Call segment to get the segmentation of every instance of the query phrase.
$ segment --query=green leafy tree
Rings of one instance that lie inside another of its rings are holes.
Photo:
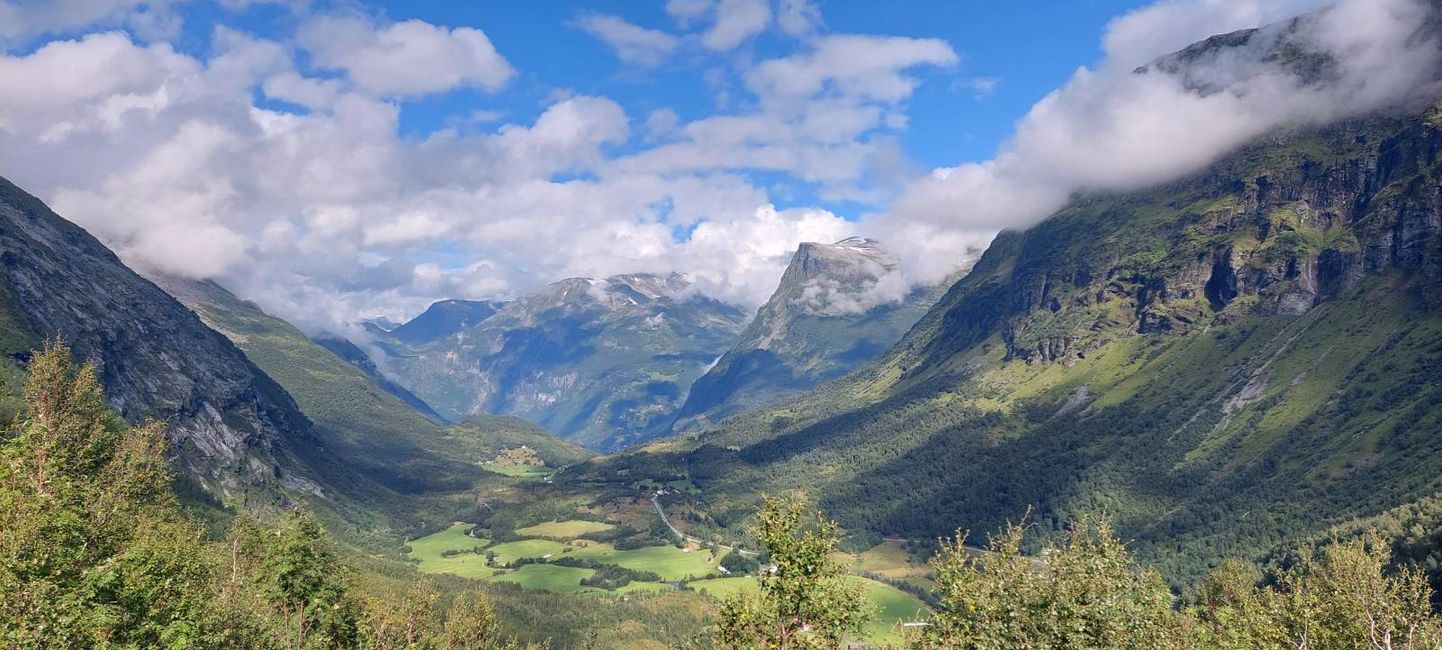
[[[250,542],[258,545],[248,550],[259,559],[254,566],[254,580],[279,622],[279,628],[272,632],[286,649],[355,647],[359,640],[359,605],[349,592],[349,569],[342,563],[318,520],[307,509],[293,508],[271,527],[262,531],[257,540],[251,532]]]
[[[1431,607],[1432,591],[1420,569],[1406,568],[1391,574],[1387,570],[1389,558],[1386,541],[1373,533],[1351,541],[1326,545],[1297,559],[1294,565],[1274,575],[1270,586],[1257,586],[1256,575],[1237,562],[1230,562],[1204,580],[1194,611],[1206,647],[1228,648],[1302,648],[1313,650],[1364,648],[1394,650],[1442,647],[1442,626]]]
[[[503,637],[500,631],[501,621],[486,595],[476,590],[472,590],[457,596],[446,614],[442,638],[442,647],[446,650],[497,650],[511,645],[503,642]]]
[[[723,601],[720,607],[718,637],[723,647],[762,650],[840,648],[847,636],[857,634],[872,614],[862,587],[847,577],[843,566],[832,557],[838,546],[838,526],[823,516],[810,499],[801,494],[785,497],[764,497],[758,514],[755,534],[769,558],[760,575],[758,594],[742,593]]]
[[[24,391],[25,411],[0,439],[0,609],[0,646],[33,648],[140,647],[200,647],[214,641],[206,624],[215,621],[209,597],[214,565],[206,555],[198,528],[181,519],[168,487],[170,478],[163,455],[165,441],[159,424],[130,428],[110,412],[92,365],[74,366],[69,348],[56,341],[32,358]]]
[[[1171,608],[1172,596],[1158,575],[1135,564],[1106,521],[1076,525],[1061,546],[1049,550],[1040,561],[1021,554],[1025,525],[1011,525],[991,541],[985,553],[966,547],[964,534],[945,544],[932,562],[942,607],[912,645],[918,648],[996,649],[1013,648],[1054,649],[1117,648],[1139,649],[1184,647],[1186,625]]]

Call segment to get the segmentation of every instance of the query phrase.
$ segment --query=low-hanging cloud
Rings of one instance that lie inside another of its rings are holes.
[[[964,68],[962,55],[937,39],[828,33],[814,2],[667,1],[678,34],[606,22],[617,54],[641,66],[699,56],[731,56],[723,85],[732,98],[710,114],[685,116],[659,105],[635,115],[611,98],[557,91],[533,118],[460,120],[429,133],[401,135],[401,113],[413,98],[465,87],[488,93],[511,86],[520,74],[480,29],[359,16],[297,14],[295,38],[266,38],[216,27],[205,56],[185,53],[127,27],[160,3],[108,0],[64,5],[93,12],[27,13],[28,0],[0,0],[0,14],[24,12],[24,39],[53,30],[78,34],[0,58],[0,90],[0,113],[0,171],[38,194],[138,267],[196,278],[217,278],[243,296],[312,330],[342,329],[364,317],[411,317],[435,299],[510,297],[563,277],[681,271],[700,293],[752,308],[767,299],[800,241],[834,242],[859,233],[880,239],[903,261],[899,271],[882,274],[869,293],[825,302],[838,308],[864,309],[950,275],[1002,228],[1023,228],[1048,216],[1079,190],[1137,188],[1195,170],[1243,142],[1278,126],[1335,119],[1438,90],[1426,74],[1435,62],[1435,44],[1411,36],[1423,6],[1410,0],[1345,0],[1297,33],[1338,61],[1332,82],[1310,86],[1240,55],[1200,62],[1185,81],[1162,70],[1136,75],[1135,67],[1213,33],[1272,22],[1316,7],[1318,0],[1165,0],[1115,20],[1104,43],[1108,57],[1035,106],[994,160],[940,169],[916,181],[897,145],[907,124],[907,103],[925,76]],[[821,208],[784,206],[767,177],[781,176],[828,199],[859,201],[879,210],[858,222]],[[786,54],[754,61],[745,43],[764,30],[797,37]]]
[[[1136,71],[1149,61],[1133,59],[1176,49],[1176,38],[1196,39],[1195,25],[1220,26],[1275,17],[1257,3],[1196,0],[1163,2],[1114,22],[1106,41],[1109,58],[1095,69],[1080,68],[1066,85],[1040,101],[1017,125],[1014,135],[991,160],[937,170],[907,188],[880,223],[902,222],[922,229],[982,233],[1030,227],[1060,209],[1076,192],[1137,189],[1193,173],[1249,140],[1280,127],[1324,123],[1405,103],[1435,99],[1442,91],[1438,83],[1439,35],[1422,29],[1433,6],[1422,0],[1342,0],[1326,10],[1264,27],[1244,46],[1223,48],[1184,62],[1164,62]],[[1280,39],[1332,62],[1320,70],[1287,69],[1267,58]],[[1307,8],[1311,3],[1294,1],[1283,8]]]

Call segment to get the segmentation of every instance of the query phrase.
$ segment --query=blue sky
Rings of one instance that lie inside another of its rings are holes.
[[[1201,97],[1170,76],[1130,74],[1136,66],[1213,34],[1265,24],[1322,6],[1329,0],[1077,0],[1073,1],[635,0],[624,2],[378,2],[359,0],[0,0],[0,173],[25,186],[144,271],[213,279],[310,329],[343,329],[365,317],[406,318],[439,298],[510,298],[564,277],[676,271],[688,275],[697,291],[747,308],[764,302],[799,243],[870,235],[901,259],[900,279],[874,300],[897,300],[907,287],[937,282],[975,258],[1000,228],[1024,228],[1057,210],[1075,191],[1129,189],[1193,171],[1248,138],[1317,110],[1318,98],[1248,86],[1245,78],[1220,96]],[[1340,0],[1338,33],[1358,32],[1357,40],[1314,46],[1396,60],[1393,23],[1409,21],[1418,0]],[[1389,97],[1409,82],[1361,65],[1349,97]]]
[[[359,2],[343,7],[389,21],[421,20],[437,25],[480,28],[517,70],[517,78],[498,94],[467,87],[410,99],[402,105],[399,128],[403,137],[420,138],[477,111],[495,113],[496,122],[529,122],[560,94],[601,95],[620,102],[634,120],[658,108],[672,109],[685,121],[741,109],[748,100],[736,79],[748,62],[784,56],[800,49],[795,39],[768,30],[723,55],[694,51],[653,67],[638,68],[619,60],[607,46],[575,25],[579,16],[605,13],[654,30],[677,29],[661,2]],[[845,0],[818,3],[826,32],[938,38],[952,45],[961,63],[945,68],[919,68],[912,73],[921,81],[906,110],[909,126],[895,133],[908,160],[922,169],[988,159],[1031,105],[1063,84],[1079,66],[1095,64],[1102,56],[1099,37],[1110,20],[1148,3],[1140,0],[1109,0],[992,2],[928,0],[899,3],[880,11],[876,2]],[[301,20],[283,4],[257,3],[238,10],[206,2],[177,6],[185,25],[173,43],[182,51],[201,57],[210,51],[213,28],[217,24],[280,40],[293,34]],[[849,219],[879,206],[863,202],[827,200],[784,174],[756,173],[756,178],[776,189],[779,205],[818,205]],[[717,85],[707,76],[725,78],[734,97],[728,105],[717,103]],[[645,143],[630,142],[613,147],[618,151],[634,150]]]

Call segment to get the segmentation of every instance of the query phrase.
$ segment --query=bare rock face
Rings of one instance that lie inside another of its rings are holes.
[[[862,238],[851,238],[832,244],[804,243],[799,246],[775,291],[731,349],[694,384],[676,424],[677,430],[702,426],[747,409],[762,406],[805,391],[843,375],[889,349],[941,295],[939,287],[912,288],[900,277],[898,259],[879,242]]]
[[[5,179],[0,179],[0,324],[0,342],[12,361],[23,365],[27,352],[51,338],[64,339],[79,359],[95,362],[112,406],[129,421],[160,420],[167,423],[172,455],[179,471],[224,499],[248,486],[275,481],[305,490],[311,482],[282,470],[288,440],[307,436],[310,425],[287,393],[253,365],[228,339],[203,324],[195,314],[150,282],[128,269],[99,241]]]

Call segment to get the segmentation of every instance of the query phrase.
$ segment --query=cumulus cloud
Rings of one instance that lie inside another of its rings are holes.
[[[777,23],[783,32],[795,36],[805,36],[816,30],[823,22],[820,10],[811,0],[779,0],[777,10]]]
[[[1267,18],[1261,3],[1221,3],[1214,0],[1170,0],[1114,21],[1106,39],[1109,59],[1096,69],[1081,68],[1066,85],[1032,107],[994,159],[937,170],[911,185],[894,204],[889,219],[926,228],[984,235],[1005,228],[1027,228],[1055,212],[1077,191],[1135,189],[1167,181],[1199,169],[1247,141],[1279,127],[1330,121],[1410,100],[1436,97],[1442,89],[1437,83],[1438,41],[1418,35],[1428,8],[1415,0],[1343,0],[1327,11],[1259,30],[1246,45],[1150,67],[1144,74],[1132,70],[1148,61],[1132,59],[1206,36],[1210,29]],[[1329,58],[1334,64],[1326,72],[1280,69],[1267,55],[1280,40]]]
[[[448,28],[413,19],[379,27],[360,17],[325,16],[311,19],[301,27],[297,37],[302,46],[310,52],[316,65],[325,68],[343,70],[358,87],[380,95],[411,96],[441,92],[464,86],[472,86],[491,91],[498,90],[515,75],[514,69],[496,49],[483,31],[469,27]]]
[[[958,57],[949,44],[939,39],[919,39],[903,37],[881,37],[843,34],[824,37],[807,54],[764,61],[747,76],[747,84],[761,97],[774,101],[807,98],[826,92],[867,100],[894,102],[910,97],[919,81],[905,72],[916,65],[949,66],[958,63]]]
[[[713,50],[729,50],[764,30],[771,20],[771,12],[768,0],[718,0],[714,9],[715,15],[713,24],[702,36],[702,44]]]
[[[679,46],[679,39],[672,35],[659,30],[644,28],[612,15],[592,13],[580,16],[575,22],[578,27],[610,46],[622,61],[643,66],[657,66],[668,57]]]
[[[300,13],[296,36],[268,39],[216,28],[204,57],[135,35],[123,11],[92,20],[131,29],[91,33],[0,58],[0,86],[27,92],[0,92],[0,169],[106,241],[133,265],[191,277],[211,277],[312,330],[341,328],[366,316],[404,319],[437,299],[510,297],[561,277],[681,271],[705,294],[750,307],[765,301],[800,241],[833,242],[858,233],[879,238],[904,261],[901,274],[880,275],[872,295],[848,298],[855,309],[948,275],[1002,228],[1035,224],[1077,191],[1134,187],[1187,173],[1247,139],[1283,123],[1331,119],[1432,89],[1420,76],[1436,53],[1406,36],[1417,6],[1409,0],[1347,0],[1297,33],[1337,57],[1334,84],[1314,87],[1236,57],[1201,60],[1183,76],[1159,68],[1142,75],[1131,72],[1157,52],[1274,15],[1271,2],[1254,2],[1255,13],[1231,11],[1247,1],[1170,0],[1115,20],[1105,41],[1109,57],[1036,105],[995,159],[935,171],[910,184],[888,212],[890,192],[914,178],[898,144],[909,101],[927,71],[956,69],[961,58],[942,40],[826,33],[812,3],[670,0],[665,9],[689,34],[679,43],[735,47],[771,25],[802,38],[787,42],[787,52],[758,62],[741,53],[717,73],[736,100],[720,113],[683,116],[665,107],[634,114],[610,98],[580,94],[556,97],[530,115],[507,119],[482,103],[430,133],[401,135],[401,116],[412,98],[462,87],[499,90],[517,74],[480,29]],[[776,208],[776,176],[829,197],[865,201],[879,209],[858,222],[819,208]],[[612,45],[636,62],[670,47],[639,28]]]
[[[48,34],[65,34],[81,28],[96,26],[113,27],[126,25],[147,40],[156,40],[173,36],[180,28],[179,18],[173,8],[179,1],[167,0],[0,0],[0,43],[13,42]]]

